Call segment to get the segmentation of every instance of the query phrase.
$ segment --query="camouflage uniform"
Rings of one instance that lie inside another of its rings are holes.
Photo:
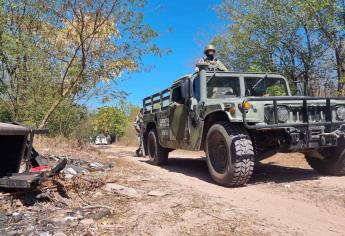
[[[141,111],[137,116],[134,122],[134,127],[138,134],[139,147],[138,148],[136,151],[136,155],[138,156],[142,156],[144,155],[143,142],[142,130],[143,126],[143,116]]]
[[[216,48],[214,45],[210,44],[205,47],[204,52],[205,56],[199,60],[199,63],[208,63],[209,65],[208,70],[211,71],[223,71],[227,72],[228,70],[221,61],[216,58],[215,56],[216,52]],[[198,66],[195,70],[197,73],[199,70]]]
[[[205,56],[199,60],[199,63],[208,63],[210,64],[209,69],[209,70],[214,71],[212,70],[221,71],[226,71],[224,72],[228,71],[228,70],[224,64],[219,60],[215,58],[214,60],[210,60],[207,56]],[[198,71],[197,67],[196,70],[197,71]]]

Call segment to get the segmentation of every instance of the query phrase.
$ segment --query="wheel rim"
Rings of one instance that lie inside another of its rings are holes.
[[[217,131],[215,131],[210,134],[209,138],[210,142],[208,142],[208,155],[213,168],[217,172],[221,174],[225,172],[228,164],[228,151],[226,141],[222,134]]]
[[[149,154],[148,152],[150,158],[154,158],[156,150],[156,145],[154,137],[153,138],[151,133],[148,140],[148,150]]]

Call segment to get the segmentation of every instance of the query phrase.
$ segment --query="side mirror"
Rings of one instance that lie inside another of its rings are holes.
[[[188,109],[189,108],[191,112],[196,112],[195,108],[196,108],[198,104],[198,100],[192,97],[190,100],[188,105],[189,105]]]

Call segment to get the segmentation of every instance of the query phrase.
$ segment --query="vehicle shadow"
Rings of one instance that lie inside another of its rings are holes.
[[[273,163],[261,164],[263,163],[259,163],[255,165],[253,176],[249,184],[264,183],[268,182],[280,183],[295,182],[307,180],[316,180],[322,177],[318,173],[311,169],[300,168],[296,167],[291,167],[276,165]]]
[[[255,166],[253,175],[248,185],[255,184],[268,183],[272,182],[275,183],[284,183],[300,181],[307,180],[315,180],[322,177],[311,169],[307,169],[294,167],[288,167],[276,165],[272,163],[266,164],[259,163],[255,165]],[[179,173],[187,176],[194,177],[207,182],[214,183],[212,179],[209,174],[205,158],[204,157],[198,158],[182,158],[170,157],[168,165],[163,166],[161,167],[171,172]]]

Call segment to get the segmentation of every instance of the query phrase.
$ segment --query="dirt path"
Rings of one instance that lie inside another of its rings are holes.
[[[177,151],[170,154],[169,159],[169,165],[162,167],[152,166],[143,158],[138,159],[133,157],[133,148],[114,146],[101,148],[109,154],[108,158],[117,158],[141,171],[143,175],[155,175],[159,182],[164,182],[164,190],[170,192],[185,191],[186,198],[193,195],[203,196],[204,204],[208,204],[208,208],[212,209],[225,217],[232,217],[226,214],[227,209],[231,209],[243,219],[250,219],[246,223],[250,229],[245,234],[252,235],[257,231],[272,235],[345,235],[345,177],[323,177],[318,175],[308,167],[301,155],[286,155],[280,154],[266,160],[264,164],[259,164],[256,168],[253,178],[247,186],[239,188],[226,188],[214,184],[208,174],[207,167],[203,157],[204,153],[198,153]],[[180,198],[173,201],[176,205],[185,200]],[[164,234],[170,231],[154,231],[159,234]],[[191,224],[193,216],[186,215]],[[160,208],[159,202],[155,202],[155,207]],[[186,207],[192,202],[188,201],[184,203]],[[220,231],[211,231],[207,233],[213,234]],[[162,205],[167,204],[161,200]],[[231,224],[229,221],[223,224]]]

